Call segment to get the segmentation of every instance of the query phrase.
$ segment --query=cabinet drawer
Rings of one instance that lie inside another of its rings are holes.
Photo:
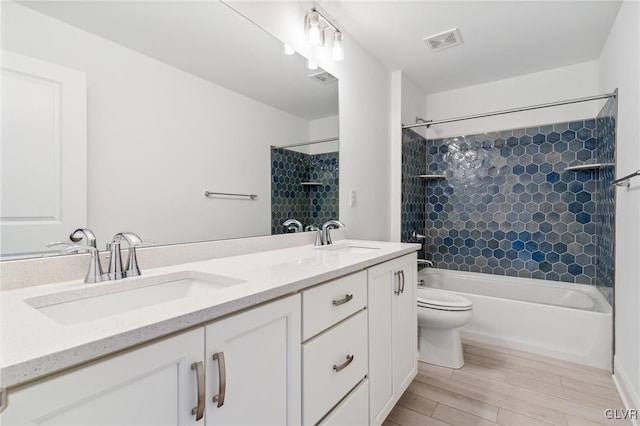
[[[357,384],[366,375],[368,367],[367,344],[367,311],[363,310],[351,318],[302,345],[303,367],[303,424],[315,424]]]
[[[303,314],[303,341],[308,339],[356,312],[366,306],[367,294],[367,276],[366,271],[361,271],[302,292]]]
[[[369,384],[368,379],[364,379],[321,423],[319,424],[323,426],[352,426],[367,425],[369,420],[368,395]]]

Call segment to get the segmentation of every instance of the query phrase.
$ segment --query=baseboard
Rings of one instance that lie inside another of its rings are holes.
[[[628,375],[622,367],[617,358],[614,355],[614,371],[613,380],[624,405],[625,409],[629,410],[633,409],[638,410],[636,413],[640,412],[640,398],[631,385]],[[640,418],[636,418],[631,420],[631,424],[634,426],[640,426]]]

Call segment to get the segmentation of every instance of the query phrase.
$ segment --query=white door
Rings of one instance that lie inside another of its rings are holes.
[[[191,364],[203,361],[204,345],[204,329],[200,328],[88,366],[38,382],[32,385],[9,392],[7,409],[0,415],[0,422],[3,426],[18,425],[169,425],[204,425],[204,420],[197,421],[192,412],[198,401],[196,370],[191,369]]]
[[[295,295],[233,316],[206,326],[207,396],[206,421],[208,425],[252,425],[271,426],[296,425],[301,423],[301,359],[300,295]]]
[[[46,251],[44,244],[53,241],[66,241],[73,230],[87,225],[87,170],[86,77],[84,73],[40,60],[2,50],[1,155],[0,198],[1,255],[4,259],[32,255]]]

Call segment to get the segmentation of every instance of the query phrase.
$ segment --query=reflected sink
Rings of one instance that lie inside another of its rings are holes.
[[[344,243],[342,244],[334,244],[327,246],[320,247],[319,250],[324,250],[338,252],[342,253],[357,254],[365,254],[370,253],[373,251],[381,249],[377,247],[370,247],[357,245],[350,243]]]
[[[103,283],[79,290],[58,293],[26,299],[25,302],[49,318],[62,325],[71,325],[113,316],[156,305],[182,299],[198,299],[209,296],[226,287],[247,282],[238,279],[193,271],[183,271],[166,275],[135,278]]]

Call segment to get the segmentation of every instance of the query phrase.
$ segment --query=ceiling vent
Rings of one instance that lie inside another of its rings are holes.
[[[462,40],[459,32],[457,28],[453,28],[453,29],[431,36],[424,38],[424,40],[431,49],[433,51],[438,51],[461,44]]]
[[[317,73],[311,74],[310,73],[309,78],[324,85],[330,84],[339,81],[337,80],[338,79],[328,72],[324,71],[322,71]]]

